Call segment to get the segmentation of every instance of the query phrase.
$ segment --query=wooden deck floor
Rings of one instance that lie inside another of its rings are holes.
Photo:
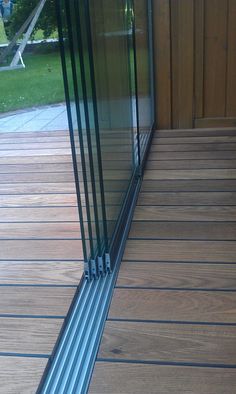
[[[143,183],[122,263],[89,390],[90,394],[229,394],[236,392],[236,210],[236,130],[224,130],[160,131],[155,134]]]
[[[80,234],[68,132],[2,133],[0,135],[0,394],[35,393],[54,346],[82,274],[82,256]]]

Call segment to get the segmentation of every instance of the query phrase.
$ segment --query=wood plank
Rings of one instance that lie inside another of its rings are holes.
[[[224,143],[216,143],[214,144],[210,143],[198,144],[194,144],[188,143],[190,144],[169,144],[165,145],[159,144],[155,144],[151,146],[151,152],[201,152],[210,151],[217,152],[218,150],[227,151],[235,151],[236,149],[236,143],[230,143],[232,144]]]
[[[30,162],[27,164],[10,164],[4,163],[6,164],[0,164],[0,173],[5,174],[9,174],[9,173],[13,174],[27,172],[51,172],[55,173],[62,172],[73,172],[72,163],[68,162],[54,163],[31,163]],[[117,169],[117,164],[116,160],[103,160],[103,168],[112,170],[113,169]],[[119,168],[123,170],[130,170],[132,166],[130,161],[126,160],[119,162]],[[78,162],[79,164],[79,159]]]
[[[46,183],[29,182],[31,183],[10,183],[0,184],[0,191],[1,195],[6,194],[18,195],[22,194],[26,195],[35,194],[49,194],[47,193],[56,194],[75,194],[75,184],[71,182],[66,182],[50,183],[44,182]]]
[[[0,373],[1,389],[4,394],[12,394],[19,393],[30,394],[35,393],[39,384],[48,360],[48,359],[28,357],[30,358],[14,357],[0,357]]]
[[[0,240],[0,260],[60,260],[83,260],[82,245],[80,240]]]
[[[210,221],[219,222],[223,221],[234,222],[236,221],[236,207],[224,206],[217,207],[219,206],[137,206],[135,210],[134,216],[134,220],[149,221],[162,220],[171,221],[175,220],[178,221]]]
[[[31,207],[42,206],[40,207],[47,206],[64,206],[62,207],[71,206],[77,206],[77,199],[75,194],[57,194],[50,193],[46,194],[40,194],[10,195],[0,195],[0,205],[2,208],[7,207]]]
[[[76,288],[38,287],[21,287],[5,286],[0,288],[0,314],[12,315],[10,314],[19,315],[29,315],[36,316],[34,315],[53,316],[65,316],[67,313],[76,290]]]
[[[205,326],[195,325],[159,324],[153,323],[108,321],[106,323],[103,337],[97,358],[119,360],[119,359],[133,361],[134,360],[166,362],[170,361],[175,362],[197,363],[235,365],[235,356],[236,352],[232,344],[236,342],[236,327]]]
[[[27,157],[25,151],[17,151],[17,155],[15,151],[6,151],[11,153],[7,154],[6,152],[0,156],[0,164],[27,164],[28,162],[33,163],[57,163],[70,162],[72,161],[70,152],[69,151],[64,154],[59,152],[55,149],[52,154],[52,150],[48,152],[43,150],[33,151],[27,151]],[[103,161],[107,161],[111,160],[119,162],[124,161],[129,161],[131,164],[131,156],[132,158],[131,152],[124,152],[104,152],[103,157]],[[80,163],[80,156],[77,156],[77,162]],[[42,154],[43,151],[46,154]],[[49,159],[51,155],[51,160]]]
[[[13,150],[2,150],[0,153],[0,158],[16,157],[16,155],[21,156],[23,156],[27,154],[28,157],[37,156],[58,156],[71,155],[69,149],[70,148],[59,148],[57,149],[41,149]]]
[[[66,182],[50,183],[44,182],[46,183],[29,182],[31,183],[17,183],[11,184],[7,183],[3,184],[0,184],[0,193],[3,194],[45,194],[49,193],[53,194],[60,194],[65,193],[70,194],[75,193],[75,186],[74,182]],[[127,186],[129,182],[128,180],[119,181],[115,180],[104,180],[105,192],[118,192],[125,191]],[[82,182],[81,185],[81,193],[83,194],[84,190]],[[87,188],[91,191],[91,185]]]
[[[195,241],[165,240],[127,240],[126,249],[124,255],[124,260],[151,261],[160,261],[203,262],[215,262],[236,263],[236,242],[232,241]]]
[[[212,224],[211,222],[196,222],[192,223],[184,222],[173,222],[175,221],[165,222],[161,221],[155,222],[148,222],[148,226],[146,222],[137,222],[133,221],[131,227],[129,235],[130,239],[176,239],[187,239],[192,240],[196,239],[201,240],[236,240],[236,220],[234,223],[220,223],[220,222]]]
[[[28,136],[21,136],[22,132],[18,132],[18,136],[11,136],[10,132],[7,137],[6,135],[2,136],[2,134],[0,131],[0,136],[1,146],[3,147],[4,144],[11,144],[15,145],[19,144],[36,143],[54,143],[61,142],[59,143],[66,142],[70,142],[69,132],[63,135],[60,136],[48,135],[39,137],[37,133],[35,135],[31,134]]]
[[[212,128],[217,127],[215,128],[224,127],[235,127],[236,125],[236,119],[235,117],[231,118],[219,117],[208,117],[204,118],[199,118],[195,119],[194,123],[194,127],[199,128]]]
[[[78,211],[77,207],[57,207],[43,208],[45,207],[33,208],[35,207],[29,208],[20,207],[16,208],[0,208],[0,220],[2,223],[7,222],[5,223],[14,222],[25,222],[26,220],[29,222],[45,222],[43,223],[53,222],[78,221]]]
[[[236,135],[236,131],[235,127],[222,128],[218,128],[214,127],[215,128],[210,128],[180,129],[170,129],[162,130],[164,129],[156,130],[155,135],[162,137],[168,138],[171,137],[171,138],[176,137],[201,137],[222,136],[234,136]]]
[[[69,163],[64,162],[66,163],[39,163],[33,164],[35,163],[21,164],[0,164],[0,173],[3,174],[19,174],[31,172],[48,173],[52,172],[53,173],[59,173],[57,172],[63,173],[72,172],[73,170],[72,165],[73,164]]]
[[[51,261],[0,261],[0,284],[13,284],[38,285],[69,285],[76,286],[78,285],[83,274],[83,262],[59,261],[55,262]]]
[[[191,170],[187,169],[183,170],[177,169],[179,170],[147,170],[145,173],[145,180],[167,180],[171,179],[175,180],[182,179],[192,179],[190,180],[199,179],[236,179],[236,169],[209,169],[195,170]]]
[[[179,290],[179,291],[170,290],[138,289],[115,289],[110,311],[108,317],[112,319],[125,319],[146,320],[169,321],[204,322],[213,322],[236,323],[236,292],[212,292]]]
[[[236,199],[236,192],[182,192],[164,192],[160,193],[156,192],[155,193],[145,192],[140,192],[138,200],[138,205],[200,205],[219,205],[235,205]]]
[[[79,222],[69,223],[65,222],[59,223],[52,223],[48,222],[40,223],[0,223],[0,240],[7,239],[81,239],[80,225]]]
[[[52,164],[71,163],[72,166],[72,159],[71,155],[66,154],[66,155],[51,156],[51,155],[40,156],[36,155],[32,156],[29,156],[27,151],[27,156],[23,155],[24,156],[15,155],[11,157],[0,157],[0,165],[26,165],[35,163],[35,164],[39,163],[40,164]]]
[[[188,151],[169,151],[171,152],[165,151],[161,151],[157,152],[151,150],[150,154],[149,155],[149,160],[161,160],[192,159],[198,159],[196,160],[202,159],[212,159],[210,160],[219,159],[227,159],[227,160],[236,158],[236,154],[235,150],[229,151],[230,150],[218,151],[213,150],[186,152]]]
[[[148,161],[145,167],[146,170],[153,169],[166,169],[164,170],[171,169],[200,169],[227,168],[231,168],[236,169],[236,160],[191,160],[185,159],[187,160],[173,160],[169,161],[161,160],[156,160]]]
[[[51,222],[78,222],[79,219],[78,214],[78,209],[76,205],[71,207],[57,206],[44,207],[44,206],[31,207],[27,207],[23,206],[2,208],[0,206],[0,222],[2,223],[19,222],[23,223],[40,222],[46,223]],[[118,215],[120,210],[120,206],[118,205],[116,206],[108,206],[107,209],[108,220],[109,216],[114,221],[114,216]],[[83,214],[85,214],[85,207],[82,207]],[[27,216],[28,213],[31,216]]]
[[[17,318],[0,318],[0,340],[1,352],[12,353],[49,355],[51,354],[57,338],[60,332],[63,323],[63,319],[33,319],[29,318],[25,319]]]
[[[39,142],[35,142],[33,138],[31,142],[21,142],[21,140],[13,141],[9,143],[3,141],[0,146],[0,154],[5,151],[10,150],[14,150],[17,155],[17,151],[40,150],[47,150],[68,149],[68,154],[72,153],[71,152],[71,147],[69,138],[64,141],[59,141],[55,138],[53,141],[47,142],[43,139]],[[102,138],[102,144],[104,151],[110,151],[114,149],[120,151],[122,144],[120,138]],[[126,137],[123,137],[122,141],[124,141],[124,151],[130,150],[131,142],[130,138]],[[76,146],[79,147],[79,144],[75,142]]]
[[[231,180],[224,179],[220,180],[175,180],[157,180],[159,181],[151,180],[145,180],[145,176],[142,185],[142,189],[141,187],[142,192],[173,192],[195,192],[193,191],[200,192],[198,191],[205,192],[215,192],[219,191],[219,192],[223,191],[225,192],[236,191],[236,181],[231,179]]]
[[[0,140],[4,143],[15,143],[16,139],[19,143],[30,142],[50,142],[57,141],[61,142],[66,141],[70,141],[69,129],[68,131],[56,132],[52,131],[46,132],[47,131],[24,132],[20,131],[16,132],[6,132],[0,131]],[[122,129],[117,129],[107,130],[103,129],[101,132],[102,139],[105,141],[110,139],[119,140],[120,138],[116,136],[118,135],[128,139],[129,137],[126,130]],[[2,119],[0,115],[1,126],[3,124]]]
[[[69,130],[53,130],[47,131],[43,130],[40,130],[36,131],[17,131],[13,132],[5,131],[7,132],[1,131],[0,132],[0,138],[8,138],[12,137],[13,139],[20,138],[18,139],[23,138],[52,137],[62,137],[69,136]],[[101,135],[102,133],[103,138],[109,137],[109,138],[114,136],[114,138],[117,138],[117,131],[121,134],[127,135],[127,131],[122,128],[113,128],[112,130],[110,129],[105,129],[101,130]],[[0,115],[0,119],[1,121],[4,117],[5,119],[5,115]]]
[[[171,115],[172,110],[171,107],[171,63],[170,20],[170,5],[169,0],[158,0],[153,3],[153,16],[155,21],[154,26],[154,51],[156,83],[159,88],[155,90],[156,94],[156,113],[158,117],[157,122],[160,128],[171,128],[171,122],[172,124]]]
[[[235,0],[229,0],[228,3],[228,50],[227,57],[228,55],[227,64],[227,86],[226,109],[226,116],[232,117],[236,117],[236,51],[235,47],[236,37],[236,28],[235,24],[236,16],[236,4]]]
[[[65,183],[70,182],[70,183],[74,182],[74,175],[72,171],[72,170],[68,172],[43,173],[38,172],[26,173],[20,173],[14,174],[16,173],[10,174],[11,173],[5,174],[1,174],[0,172],[0,181],[2,184],[5,183],[29,183],[34,182],[41,183],[39,182],[54,183],[58,182],[60,183],[64,182]]]
[[[124,144],[120,143],[120,138],[117,143],[113,142],[113,140],[108,142],[110,143],[108,144],[103,144],[102,142],[102,150],[104,154],[111,154],[116,153],[117,155],[117,157],[119,157],[118,153],[119,153],[121,157],[124,153],[128,154],[128,160],[131,154],[132,156],[132,148],[133,150],[132,144],[132,140],[131,137],[128,141],[124,141]],[[75,144],[78,157],[79,156],[80,156],[80,148],[79,144]],[[92,146],[95,150],[95,146],[96,145]]]
[[[127,170],[132,171],[133,169],[133,164],[130,159],[119,161],[117,164],[117,160],[113,160],[112,158],[108,160],[102,160],[103,168],[105,170],[117,170],[118,167],[121,170]]]
[[[189,264],[158,262],[139,262],[123,261],[122,263],[117,282],[117,286],[136,287],[162,288],[203,289],[236,289],[236,277],[235,279],[236,267],[234,264],[201,264],[187,263]]]
[[[199,0],[194,2],[194,46],[195,44],[194,53],[194,105],[195,103],[194,110],[194,117],[199,118],[203,116],[203,107],[204,85],[204,33],[205,29],[204,22],[204,0]]]
[[[231,143],[236,142],[236,136],[234,135],[220,136],[195,136],[181,137],[183,136],[175,137],[162,137],[157,133],[155,133],[152,142],[153,145],[158,144],[162,145],[163,144],[185,144],[202,143],[200,144],[207,143],[212,143],[210,144],[219,143]]]
[[[157,394],[157,387],[160,394],[174,394],[178,393],[185,394],[232,394],[233,391],[236,391],[236,377],[234,369],[202,368],[185,367],[175,366],[167,366],[119,363],[96,362],[95,369],[89,390],[89,394],[142,394],[146,393],[151,394]]]
[[[204,73],[204,117],[210,117],[225,116],[226,84],[227,44],[227,2],[220,0],[205,0],[205,50]]]
[[[66,141],[62,141],[62,142],[55,139],[55,141],[51,142],[44,142],[46,141],[39,142],[35,142],[34,140],[31,142],[26,143],[22,143],[18,141],[16,142],[12,141],[11,143],[1,143],[0,150],[0,155],[6,150],[14,150],[17,155],[17,150],[21,151],[36,150],[47,150],[52,149],[50,150],[59,149],[66,149],[70,150],[70,144],[69,139]]]
[[[20,131],[14,132],[4,131],[6,132],[1,131],[0,134],[0,138],[12,138],[12,140],[20,138],[33,138],[38,137],[42,138],[47,137],[55,137],[68,136],[69,134],[69,130],[61,130],[53,131],[55,130],[48,131],[44,131],[40,130],[42,131]],[[2,115],[1,117],[0,119],[2,119]]]
[[[105,181],[108,180],[114,180],[112,181],[121,180],[127,180],[129,181],[133,171],[133,169],[126,170],[122,169],[116,167],[115,169],[104,169],[103,172],[103,177]]]
[[[2,208],[9,207],[47,207],[59,206],[65,207],[78,206],[76,194],[66,193],[62,194],[56,193],[56,194],[48,192],[43,194],[26,194],[14,195],[4,194],[0,195],[0,205]],[[111,204],[111,206],[120,205],[125,195],[125,191],[115,192],[105,190],[106,194],[106,201],[107,205]],[[83,207],[85,204],[85,195],[81,192],[81,203]],[[91,197],[91,194],[88,195]]]

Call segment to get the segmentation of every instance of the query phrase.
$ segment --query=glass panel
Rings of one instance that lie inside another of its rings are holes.
[[[82,166],[81,162],[84,160],[83,147],[83,142],[79,143],[80,132],[85,126],[83,106],[79,106],[81,91],[81,79],[80,66],[76,69],[76,60],[75,62],[76,53],[74,49],[74,43],[72,37],[71,11],[69,5],[66,1],[57,1],[59,36],[60,34],[62,61],[64,80],[67,103],[67,108],[69,123],[71,141],[76,184],[77,188],[78,205],[80,216],[81,233],[82,237],[85,262],[89,259],[93,249],[93,238],[95,238],[92,231],[90,217],[91,215],[88,202],[88,192],[86,188],[87,171],[82,171]]]
[[[58,16],[62,21],[60,29],[64,75],[66,90],[75,173],[81,222],[82,226],[87,277],[96,275],[107,267],[105,261],[110,252],[114,253],[119,241],[122,227],[133,198],[133,194],[139,178],[140,153],[144,156],[152,125],[151,62],[149,56],[150,46],[148,30],[150,21],[150,10],[145,1],[135,0],[135,8],[132,0],[80,0],[58,1]],[[134,9],[137,13],[136,26],[134,30]]]
[[[93,84],[93,61],[91,51],[88,20],[88,7],[85,7],[85,2],[61,2],[58,10],[60,15],[59,16],[64,22],[60,29],[62,49],[62,57],[64,64],[64,72],[65,84],[68,92],[67,97],[67,102],[69,118],[71,118],[70,127],[75,173],[75,178],[77,182],[77,187],[80,215],[80,219],[83,227],[84,237],[84,254],[86,262],[94,261],[97,256],[101,256],[107,248],[106,221],[104,216],[105,208],[103,189],[101,164],[100,163],[100,154],[96,107],[95,90]],[[97,275],[96,268],[91,274]],[[63,14],[63,5],[66,11]]]
[[[152,15],[151,0],[134,0],[135,30],[135,54],[136,60],[137,82],[138,108],[138,120],[139,130],[140,148],[141,160],[142,160],[146,150],[154,121],[153,96],[153,85],[154,87],[153,76],[152,41]]]
[[[85,57],[84,66],[84,70],[87,86],[88,114],[88,120],[90,123],[90,137],[88,134],[88,126],[87,129],[87,134],[91,141],[91,150],[90,163],[93,158],[93,170],[94,176],[92,179],[92,189],[95,196],[94,200],[95,222],[97,232],[98,244],[99,245],[98,252],[99,256],[102,256],[103,252],[108,249],[107,238],[107,229],[105,205],[104,186],[103,182],[102,165],[99,130],[98,111],[97,106],[96,87],[94,65],[94,57],[92,45],[91,24],[88,2],[85,0],[83,3],[82,29],[84,30],[84,41],[86,42],[87,48],[84,44],[84,51],[83,53]]]
[[[104,186],[109,246],[131,180],[134,172],[133,139],[133,117],[132,108],[130,54],[132,42],[132,31],[129,24],[127,4],[126,0],[90,0],[90,7],[91,28],[92,36],[92,46],[95,75],[98,120],[101,150]]]

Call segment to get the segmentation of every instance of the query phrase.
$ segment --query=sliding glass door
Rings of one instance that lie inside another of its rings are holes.
[[[151,45],[151,2],[143,0],[58,0],[57,4],[62,58],[73,158],[85,262],[85,275],[89,279],[104,275],[112,269],[122,235],[122,230],[134,198],[140,185],[145,154],[151,137],[151,130],[153,126],[152,62]]]

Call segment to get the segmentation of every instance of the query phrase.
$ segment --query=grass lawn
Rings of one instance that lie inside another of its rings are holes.
[[[0,73],[0,113],[36,106],[58,103],[65,100],[61,70],[60,56],[59,53],[53,52],[54,53],[38,54],[24,54],[23,58],[26,65],[26,69],[10,71],[5,71]],[[0,20],[0,44],[7,43],[7,41],[1,17]],[[43,39],[43,31],[38,31],[35,35],[34,39]],[[56,33],[49,38],[56,38]]]
[[[43,53],[25,53],[23,57],[26,65],[25,69],[0,72],[0,113],[12,111],[19,109],[34,107],[45,105],[53,104],[65,101],[63,81],[61,68],[61,64],[59,52],[54,51]],[[146,76],[146,70],[148,66],[142,59],[143,50],[141,48],[139,59],[139,84],[139,94],[145,96],[148,84]],[[110,83],[110,88],[113,92],[114,98],[120,95],[120,75],[119,66],[116,73],[116,68],[113,64],[113,79]],[[96,55],[95,67],[100,71],[100,75],[105,79],[105,73],[101,72],[104,67],[104,60],[98,51]],[[100,99],[106,99],[106,91],[100,90]],[[85,63],[89,62],[87,56],[85,56]],[[87,94],[91,93],[88,87]],[[86,63],[85,68],[89,69]]]
[[[52,52],[54,53],[40,54],[24,54],[24,61],[26,65],[25,69],[10,71],[5,71],[0,73],[0,113],[29,107],[62,102],[65,100],[59,52]]]

